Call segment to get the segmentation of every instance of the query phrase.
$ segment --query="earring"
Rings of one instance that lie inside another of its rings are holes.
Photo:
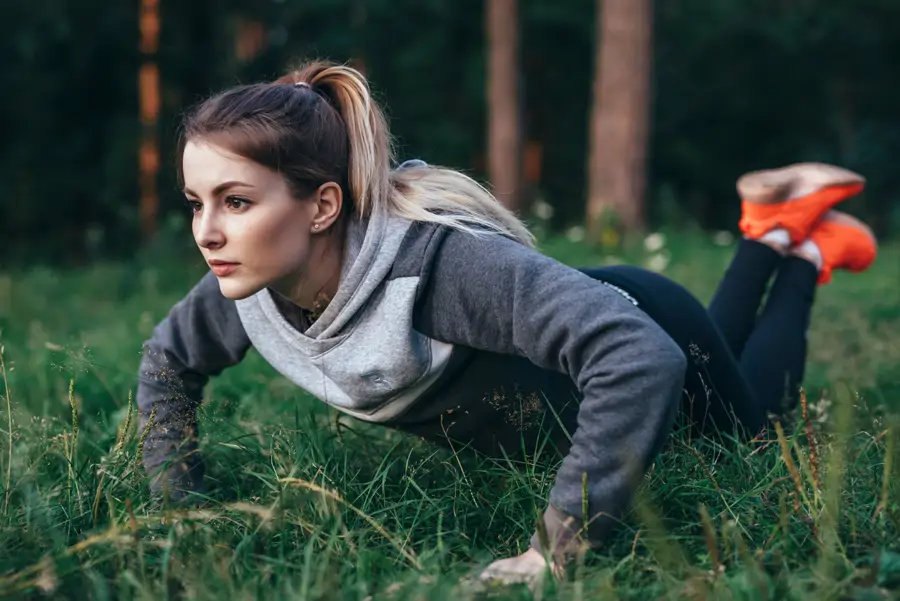
[[[313,227],[314,230],[318,230],[320,226],[319,224],[314,224]]]

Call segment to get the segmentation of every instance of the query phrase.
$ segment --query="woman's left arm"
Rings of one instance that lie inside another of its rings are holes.
[[[640,479],[660,449],[671,427],[680,402],[687,360],[679,347],[650,317],[615,290],[582,273],[521,244],[499,236],[475,236],[459,231],[448,231],[434,236],[420,290],[419,322],[438,340],[493,352],[522,355],[538,366],[569,374],[582,396],[571,448],[558,470],[544,517],[552,555],[564,561],[576,547],[585,517],[582,513],[582,477],[586,474],[589,527],[585,529],[589,542],[596,545],[627,506]],[[531,539],[532,548],[542,550],[537,533]]]

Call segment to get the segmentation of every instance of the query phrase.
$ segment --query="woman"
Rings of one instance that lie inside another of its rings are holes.
[[[875,258],[876,244],[867,226],[830,208],[864,188],[861,176],[836,167],[809,163],[748,174],[738,182],[744,211],[740,226],[745,235],[708,311],[685,289],[660,275],[625,266],[579,271],[536,253],[527,229],[480,186],[460,173],[413,161],[393,170],[389,132],[361,74],[345,66],[316,62],[271,83],[236,87],[204,102],[184,121],[179,170],[193,215],[193,235],[211,270],[156,328],[142,360],[138,398],[143,429],[153,414],[143,452],[153,491],[179,496],[202,489],[203,467],[196,450],[196,411],[206,379],[239,362],[251,345],[284,376],[328,404],[356,418],[414,433],[436,442],[460,441],[486,453],[529,451],[547,434],[564,455],[540,529],[525,554],[493,563],[484,574],[518,580],[564,566],[580,544],[597,545],[627,505],[637,482],[658,452],[680,412],[700,431],[740,430],[753,435],[765,425],[768,412],[780,413],[792,405],[803,375],[807,329],[816,285],[828,282],[834,269],[865,270]],[[769,279],[778,272],[762,316],[756,314]],[[582,515],[582,475],[586,476],[588,516]]]

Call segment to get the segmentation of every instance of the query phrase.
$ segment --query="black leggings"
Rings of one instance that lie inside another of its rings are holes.
[[[771,248],[756,241],[741,239],[735,255],[707,309],[684,287],[659,274],[632,266],[617,266],[582,270],[590,276],[622,288],[633,295],[646,312],[677,342],[688,358],[683,412],[701,432],[732,430],[739,425],[747,433],[754,435],[766,425],[768,413],[781,414],[795,407],[804,372],[807,343],[806,336],[817,283],[817,269],[808,261],[795,257],[783,257]],[[772,275],[778,271],[761,314],[759,309]]]

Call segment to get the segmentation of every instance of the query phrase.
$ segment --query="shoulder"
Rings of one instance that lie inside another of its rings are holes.
[[[466,231],[450,226],[433,222],[413,222],[400,246],[392,271],[392,277],[415,276],[429,276],[436,262],[447,263],[459,262],[471,267],[500,262],[524,265],[535,262],[545,264],[553,263],[558,264],[555,260],[542,254],[537,250],[518,241],[498,233],[489,231]]]
[[[476,280],[493,289],[517,281],[539,278],[590,280],[578,270],[544,254],[540,250],[498,233],[488,232],[472,233],[448,228],[444,228],[436,238],[439,242],[433,246],[427,271],[428,275],[452,279],[461,278],[460,284]]]
[[[462,315],[476,315],[480,321],[492,315],[505,320],[524,310],[535,314],[572,301],[584,300],[585,295],[605,294],[605,288],[581,271],[518,241],[501,235],[487,232],[478,234],[447,228],[437,228],[431,240],[430,252],[424,260],[420,270],[419,291],[419,316],[455,313],[457,318]]]
[[[191,349],[194,354],[202,354],[202,347],[225,347],[239,354],[248,343],[247,339],[235,301],[224,296],[214,275],[209,271],[198,281],[188,293],[171,308],[167,315],[156,327],[149,344],[153,345],[183,349]]]
[[[426,271],[450,230],[449,228],[438,223],[419,221],[414,221],[410,225],[398,249],[389,277],[390,279],[402,277],[420,277]]]

